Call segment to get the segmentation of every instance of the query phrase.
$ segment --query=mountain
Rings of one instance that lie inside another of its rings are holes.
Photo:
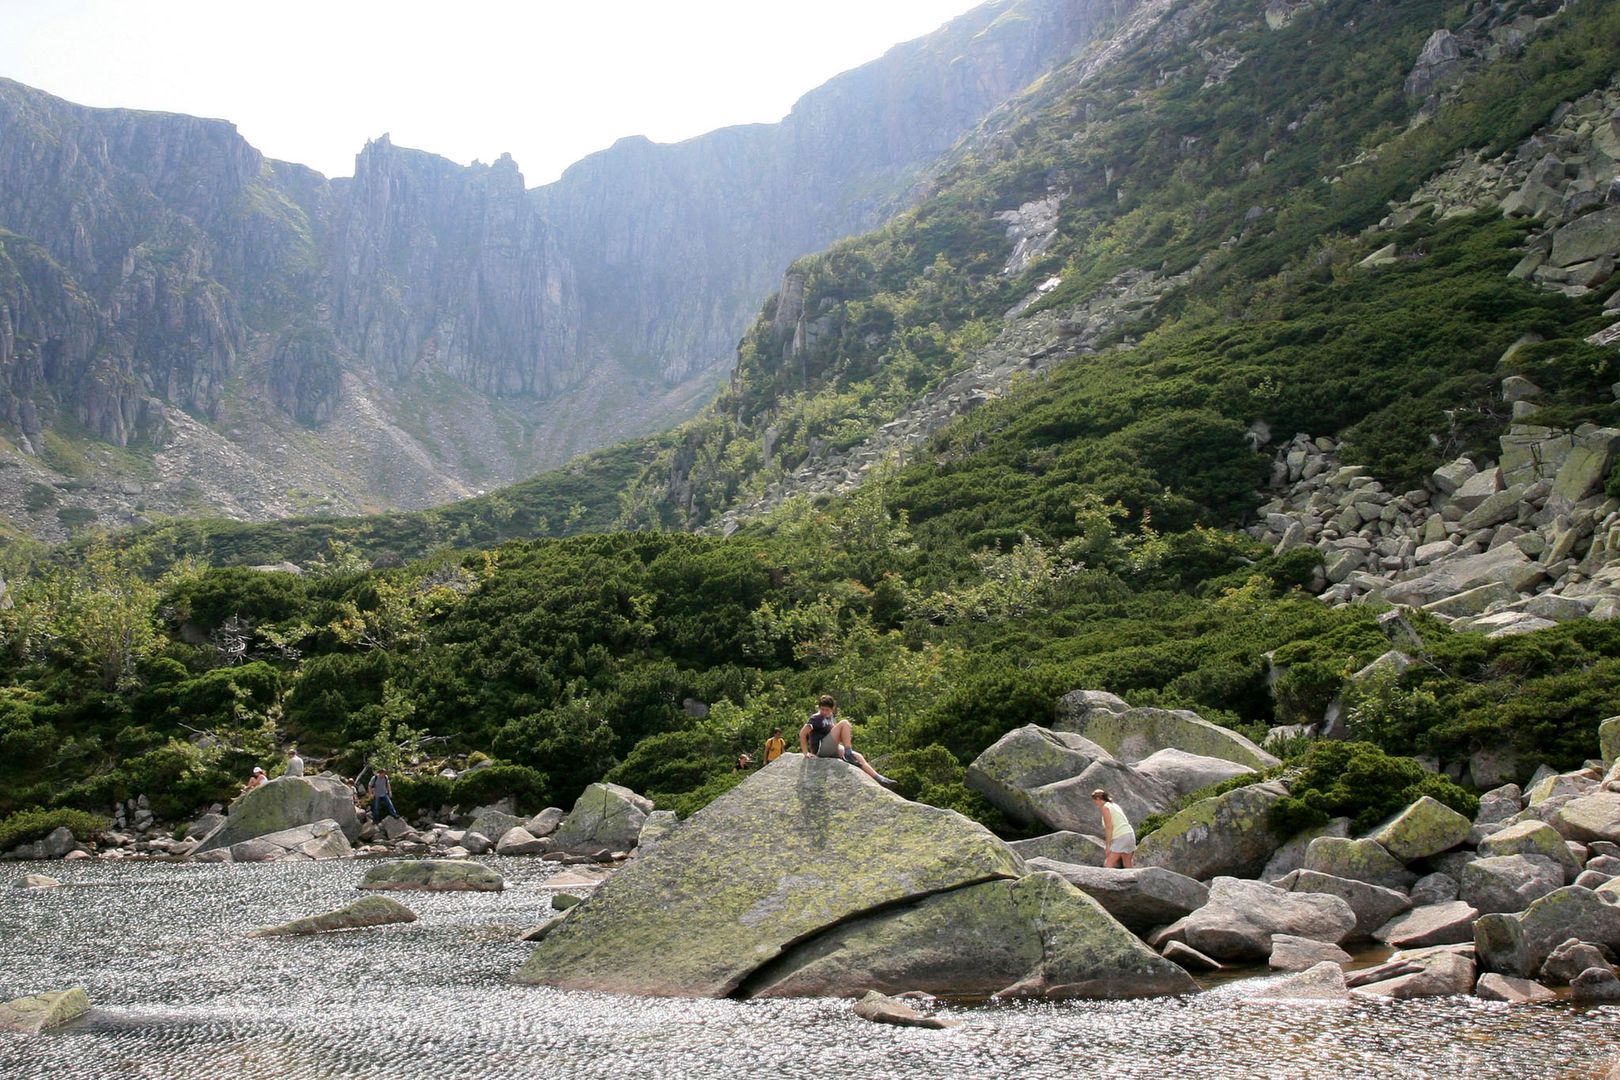
[[[91,519],[114,525],[154,513],[259,518],[436,505],[519,479],[578,452],[662,428],[695,412],[719,382],[754,311],[790,259],[876,225],[913,200],[924,171],[982,117],[1107,28],[1132,5],[1122,0],[997,0],[806,95],[782,123],[725,129],[670,147],[630,138],[578,164],[556,183],[530,191],[511,158],[466,167],[377,138],[358,154],[353,178],[327,179],[303,167],[265,159],[223,121],[76,105],[0,80],[0,414],[16,447],[0,477],[0,502],[17,530],[49,537]]]

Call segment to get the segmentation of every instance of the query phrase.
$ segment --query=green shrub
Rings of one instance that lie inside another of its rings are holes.
[[[466,810],[492,803],[509,796],[518,812],[536,812],[544,807],[550,782],[546,774],[528,766],[507,764],[491,766],[466,773],[456,779],[451,786],[448,802]]]
[[[1290,784],[1290,794],[1273,807],[1270,818],[1273,829],[1286,836],[1324,824],[1333,817],[1351,817],[1353,832],[1364,832],[1426,795],[1471,818],[1478,809],[1478,799],[1446,778],[1430,773],[1412,758],[1392,756],[1372,744],[1361,742],[1320,742],[1305,756],[1299,776]]]
[[[19,845],[41,839],[58,828],[67,827],[79,841],[88,841],[111,826],[111,821],[104,817],[78,810],[32,808],[13,813],[0,821],[0,852],[9,851]]]

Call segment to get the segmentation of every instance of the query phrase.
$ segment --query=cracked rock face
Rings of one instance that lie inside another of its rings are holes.
[[[664,841],[613,878],[539,946],[517,974],[518,981],[581,989],[666,996],[719,997],[734,994],[749,976],[805,940],[882,909],[920,902],[936,894],[1023,875],[1023,861],[990,832],[956,813],[909,802],[886,791],[844,762],[789,754],[686,821]]]

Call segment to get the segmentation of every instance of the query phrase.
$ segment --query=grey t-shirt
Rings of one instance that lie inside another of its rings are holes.
[[[287,766],[284,775],[286,776],[295,777],[304,775],[304,761],[300,756],[294,755],[288,759]]]

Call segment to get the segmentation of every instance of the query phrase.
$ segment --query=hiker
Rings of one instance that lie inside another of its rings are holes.
[[[295,747],[290,747],[287,752],[288,758],[284,776],[293,777],[302,777],[305,772],[305,764]]]
[[[1107,791],[1099,788],[1092,792],[1091,797],[1102,818],[1105,850],[1104,867],[1132,868],[1137,843],[1134,830],[1122,808],[1110,800]]]
[[[268,778],[263,767],[255,766],[252,771],[252,774],[249,780],[243,788],[244,793],[252,790],[267,782]]]
[[[859,768],[874,780],[886,786],[894,786],[894,781],[880,774],[869,764],[864,756],[852,748],[852,726],[848,720],[836,719],[837,702],[830,694],[819,697],[817,708],[800,730],[801,749],[805,757],[839,758]]]
[[[783,755],[786,745],[781,733],[780,727],[772,729],[771,736],[765,741],[764,758],[764,764],[768,766]]]
[[[380,767],[375,769],[369,785],[369,792],[371,796],[371,817],[374,824],[383,821],[380,812],[381,807],[386,805],[389,816],[398,817],[397,811],[391,800],[391,792],[387,771]]]

